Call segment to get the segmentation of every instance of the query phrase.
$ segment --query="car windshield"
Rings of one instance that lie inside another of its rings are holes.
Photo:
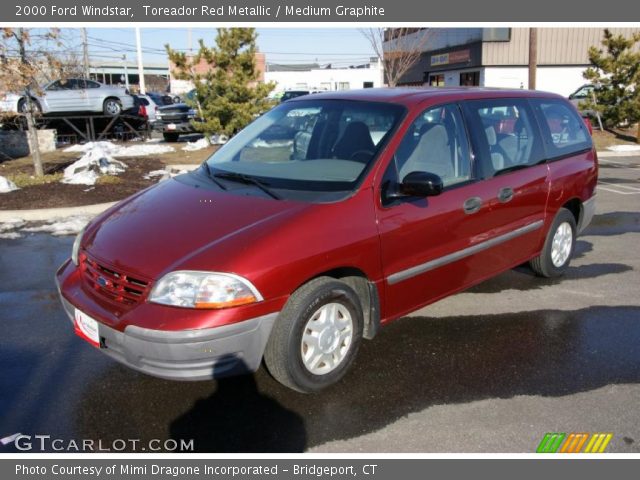
[[[399,105],[358,101],[313,99],[282,104],[261,116],[234,137],[222,148],[207,160],[208,168],[214,174],[237,174],[256,178],[272,188],[300,192],[348,192],[353,190],[390,136],[404,114],[405,108]]]

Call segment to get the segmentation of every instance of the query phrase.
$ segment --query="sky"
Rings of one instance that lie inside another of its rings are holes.
[[[374,55],[373,50],[364,36],[358,29],[348,28],[304,28],[300,29],[268,28],[258,28],[258,42],[259,51],[265,52],[268,63],[310,63],[331,64],[335,66],[346,66],[365,63]],[[124,53],[128,60],[136,61],[135,28],[87,28],[90,56],[93,61],[100,62],[112,60],[116,57],[120,59]],[[167,57],[164,51],[164,44],[169,43],[173,49],[188,49],[188,28],[141,28],[141,34],[144,63],[167,63]],[[203,39],[208,46],[214,43],[216,28],[207,29],[193,28],[191,34],[193,48],[197,49],[199,39]],[[80,31],[65,30],[65,36],[74,38],[74,43],[80,44]]]

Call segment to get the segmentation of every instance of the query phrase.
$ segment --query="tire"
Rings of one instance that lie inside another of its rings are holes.
[[[163,137],[166,142],[170,142],[172,143],[177,142],[179,138],[179,134],[177,133],[163,133]]]
[[[103,114],[107,116],[114,116],[118,115],[122,113],[122,104],[120,100],[116,98],[106,98],[103,103]]]
[[[576,236],[577,231],[575,218],[571,212],[565,208],[561,208],[558,212],[547,234],[543,248],[539,256],[531,260],[529,264],[533,271],[539,276],[547,278],[556,278],[561,276],[566,272],[575,248]],[[554,239],[556,240],[555,246]]]
[[[316,392],[337,382],[345,375],[356,356],[362,336],[363,324],[363,314],[360,301],[355,291],[345,283],[329,277],[321,277],[311,281],[300,288],[292,295],[277,319],[266,347],[264,355],[265,364],[273,377],[285,386],[302,393]],[[323,314],[338,322],[324,325]],[[304,338],[317,340],[316,347],[310,347]],[[308,366],[316,363],[315,372]],[[350,320],[351,329],[347,328]],[[319,357],[321,361],[313,361]]]
[[[21,113],[27,113],[28,109],[28,104],[26,98],[24,98],[19,100],[18,105],[18,112]],[[37,100],[32,98],[31,101],[33,109],[34,114],[41,114],[42,110],[40,105],[38,101]]]

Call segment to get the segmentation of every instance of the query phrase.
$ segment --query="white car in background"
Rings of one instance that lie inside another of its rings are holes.
[[[134,106],[134,100],[124,87],[106,85],[89,79],[63,79],[50,82],[42,87],[42,91],[32,95],[32,101],[35,109],[43,114],[71,112],[99,112],[109,116],[115,116]],[[0,99],[0,111],[22,113],[28,109],[28,102],[24,95],[9,93]]]

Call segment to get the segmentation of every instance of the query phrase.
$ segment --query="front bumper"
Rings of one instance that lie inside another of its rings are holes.
[[[158,120],[162,127],[163,133],[194,133],[195,131],[194,127],[189,121],[183,122],[178,121],[174,122],[167,120],[163,119]]]
[[[130,325],[121,332],[99,322],[100,350],[107,355],[131,368],[150,375],[171,380],[205,380],[252,372],[259,368],[265,347],[275,320],[277,316],[277,312],[228,325],[205,329],[173,331],[153,330]],[[57,278],[59,296],[64,308],[73,323],[76,309],[61,293]]]

